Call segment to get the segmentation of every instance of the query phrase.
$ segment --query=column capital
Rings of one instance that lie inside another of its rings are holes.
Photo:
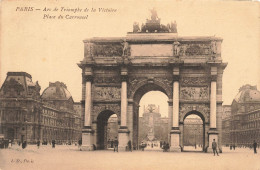
[[[94,75],[83,75],[83,81],[85,82],[89,81],[92,82],[94,77],[92,76]]]
[[[121,82],[127,82],[128,80],[128,75],[121,75]]]
[[[181,80],[180,79],[180,75],[173,75],[173,82]]]
[[[173,101],[174,100],[170,99],[168,101],[168,106],[173,106]]]
[[[211,75],[210,77],[211,81],[217,81],[217,75]]]

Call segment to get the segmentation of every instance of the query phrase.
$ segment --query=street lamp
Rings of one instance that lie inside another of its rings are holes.
[[[194,132],[195,144],[195,150],[196,148],[196,131],[197,129],[195,127]]]
[[[28,123],[26,116],[24,116],[24,120],[26,129],[26,138],[25,136],[26,139],[26,143],[27,141],[27,121]]]

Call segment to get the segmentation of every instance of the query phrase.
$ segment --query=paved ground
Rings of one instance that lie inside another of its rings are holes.
[[[164,169],[162,170],[171,169],[189,169],[212,170],[218,170],[222,169],[227,170],[260,170],[260,153],[254,155],[252,150],[245,148],[239,148],[231,151],[227,148],[223,148],[223,153],[219,156],[214,157],[212,153],[195,152],[186,152],[178,153],[155,151],[143,151],[123,152],[115,153],[111,150],[107,151],[98,151],[88,152],[78,151],[77,146],[57,146],[53,150],[50,145],[46,146],[42,146],[39,150],[35,145],[30,145],[24,150],[15,145],[10,149],[0,149],[0,169],[7,170],[12,169],[16,170],[23,169],[32,169],[34,170],[39,169],[50,170],[54,169],[59,170],[66,169],[70,170],[85,169],[113,169],[117,170],[130,169],[136,170],[137,169]],[[193,148],[186,148],[189,149]]]

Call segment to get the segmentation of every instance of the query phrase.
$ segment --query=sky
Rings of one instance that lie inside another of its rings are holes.
[[[180,0],[176,1],[134,1],[103,1],[43,1],[11,1],[3,0],[1,3],[1,16],[0,77],[0,87],[4,81],[8,71],[24,71],[32,75],[33,81],[39,81],[42,91],[49,86],[49,82],[61,81],[66,84],[75,101],[81,101],[81,70],[76,64],[83,60],[84,50],[83,41],[85,38],[98,37],[125,37],[126,33],[132,31],[132,26],[134,22],[144,23],[146,19],[150,17],[150,9],[155,7],[162,24],[166,24],[176,20],[178,32],[178,36],[215,36],[223,38],[222,49],[222,56],[223,62],[228,62],[228,65],[224,72],[223,79],[223,104],[230,104],[238,92],[239,88],[245,84],[257,85],[258,89],[260,88],[260,71],[259,67],[260,61],[260,29],[259,3],[246,1],[184,1]],[[149,99],[149,93],[141,99],[140,106],[149,103],[154,104],[158,104],[158,98],[166,102],[160,106],[163,117],[168,114],[167,101],[167,97],[156,93],[150,94],[154,100],[145,101],[145,98]],[[67,15],[74,16],[84,16],[88,15],[86,19],[43,19],[44,14],[51,16]],[[73,9],[77,8],[88,9],[95,8],[96,12],[85,12],[77,13],[60,11],[61,7]],[[116,12],[98,12],[98,8],[111,8],[116,9]],[[34,7],[34,11],[19,11],[23,7]],[[56,7],[59,11],[43,11],[45,7],[53,10]]]

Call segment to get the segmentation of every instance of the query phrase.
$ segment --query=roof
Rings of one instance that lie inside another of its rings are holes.
[[[70,93],[67,89],[67,86],[63,83],[58,81],[54,83],[49,82],[49,87],[48,87],[44,90],[41,97],[43,98],[41,99],[50,100],[67,100],[71,98],[72,97]]]
[[[256,86],[252,86],[248,84],[243,86],[239,89],[239,93],[236,96],[234,100],[239,103],[250,102],[260,102],[260,91],[258,91]]]

